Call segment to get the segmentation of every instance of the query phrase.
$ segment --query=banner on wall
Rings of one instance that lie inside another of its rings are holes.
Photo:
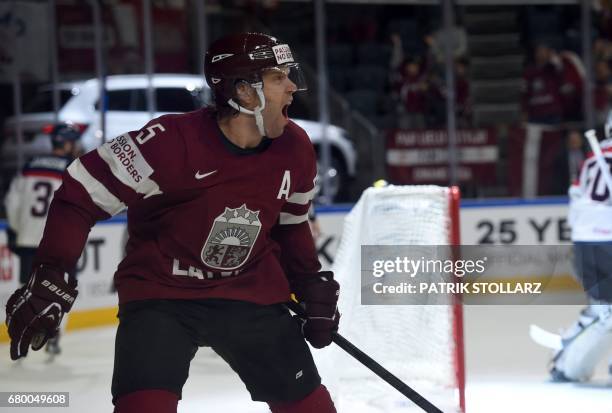
[[[566,195],[570,183],[568,153],[565,136],[566,132],[557,127],[535,124],[527,124],[526,128],[521,127],[511,128],[509,132],[508,159],[508,169],[512,172],[508,177],[510,195],[520,197],[534,197],[540,195]]]
[[[522,254],[527,250],[529,255],[492,257],[498,263],[505,262],[506,266],[498,265],[502,270],[491,276],[497,278],[545,277],[567,276],[572,273],[570,231],[566,219],[567,207],[566,200],[552,200],[544,202],[513,201],[496,203],[463,202],[460,213],[462,245],[531,245],[534,249],[499,249]],[[86,246],[78,264],[79,296],[75,304],[75,310],[84,310],[109,307],[117,305],[117,298],[113,288],[113,275],[122,257],[126,238],[126,228],[125,219],[114,219],[97,225],[91,230]],[[344,220],[351,206],[323,209],[317,214],[322,232],[316,242],[319,258],[324,269],[330,269],[341,239]],[[0,304],[4,305],[9,296],[18,286],[18,260],[7,248],[4,224],[0,221]],[[537,246],[554,246],[554,250],[548,247],[546,256],[539,255]]]
[[[528,246],[532,248],[496,248],[488,249],[492,255],[487,258],[496,262],[496,274],[491,274],[491,278],[515,279],[520,278],[536,278],[550,280],[565,278],[560,284],[568,285],[569,277],[573,274],[571,237],[571,230],[567,221],[567,206],[566,201],[553,200],[542,204],[537,201],[517,204],[501,203],[497,205],[480,205],[473,203],[461,208],[461,245],[487,245]]]
[[[77,265],[77,274],[79,286],[79,295],[74,307],[75,310],[85,310],[115,306],[118,302],[113,287],[113,275],[119,262],[123,256],[123,246],[125,245],[126,229],[125,223],[121,221],[106,223],[101,223],[95,226],[91,231],[85,247]],[[3,224],[0,222],[0,304],[4,305],[13,291],[19,287],[19,258],[8,249],[6,235]]]
[[[488,250],[492,255],[488,258],[496,262],[496,273],[490,275],[495,278],[514,279],[525,277],[547,278],[552,277],[566,277],[572,275],[572,253],[570,231],[567,221],[567,201],[563,199],[551,199],[543,201],[476,202],[463,201],[460,213],[461,245],[470,245],[534,246],[532,248],[495,248]],[[320,261],[324,269],[330,269],[341,238],[343,221],[348,209],[344,212],[318,213],[322,234],[316,242]],[[544,245],[548,248],[537,248]]]
[[[397,184],[446,184],[449,180],[449,162],[448,135],[446,130],[391,130],[387,136],[386,155],[387,172],[390,181]],[[496,175],[496,164],[499,158],[496,133],[491,129],[458,129],[457,134],[457,142],[459,158],[458,177],[460,181],[483,185],[490,185],[495,183]]]

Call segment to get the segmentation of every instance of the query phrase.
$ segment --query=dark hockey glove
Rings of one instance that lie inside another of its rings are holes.
[[[338,311],[337,304],[339,296],[339,283],[333,279],[333,273],[329,271],[324,271],[315,275],[294,280],[291,283],[292,290],[301,306],[304,308],[304,316],[300,317],[302,321],[302,330],[305,337],[314,348],[322,348],[330,344],[332,340],[332,334],[338,330],[340,315]]]
[[[10,350],[11,359],[16,360],[26,355],[31,344],[33,351],[42,348],[49,338],[53,337],[58,333],[60,324],[64,314],[70,310],[78,293],[76,289],[76,280],[72,279],[67,283],[64,278],[64,274],[60,271],[46,266],[39,266],[33,272],[28,283],[14,292],[9,299],[6,306],[6,322],[11,341]]]

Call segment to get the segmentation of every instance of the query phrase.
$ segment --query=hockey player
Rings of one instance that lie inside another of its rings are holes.
[[[19,281],[21,285],[27,283],[31,273],[33,260],[40,241],[42,237],[47,215],[54,193],[60,186],[62,182],[62,175],[69,164],[75,157],[77,149],[77,142],[81,134],[72,124],[59,124],[54,127],[50,134],[52,153],[48,155],[35,157],[25,165],[23,169],[12,181],[5,199],[9,232],[14,234],[13,247],[14,252],[18,255],[20,263],[20,270]],[[47,342],[46,351],[53,355],[59,354],[58,335]],[[70,271],[74,274],[74,266]]]
[[[570,200],[569,222],[572,228],[572,239],[574,246],[574,261],[575,271],[585,290],[591,304],[582,311],[578,321],[562,335],[563,346],[555,355],[552,361],[551,375],[554,381],[586,381],[592,376],[597,364],[612,347],[612,199],[610,195],[612,191],[608,186],[604,174],[609,172],[600,169],[595,156],[591,152],[585,160],[581,169],[578,180],[569,188]],[[600,146],[608,168],[612,161],[612,110],[608,116],[604,129],[606,139],[601,142]]]
[[[315,347],[326,347],[338,325],[337,303],[339,287],[331,272],[321,272],[308,222],[308,210],[313,193],[316,164],[314,149],[306,133],[288,118],[287,111],[295,92],[306,88],[289,46],[266,34],[246,33],[225,37],[213,43],[205,56],[205,75],[215,97],[215,107],[177,115],[166,115],[148,122],[142,129],[123,134],[73,162],[53,202],[29,284],[12,295],[7,305],[7,320],[13,360],[25,355],[30,345],[37,350],[54,331],[63,315],[70,309],[77,295],[76,281],[65,274],[77,259],[93,224],[127,208],[129,238],[125,256],[114,275],[120,303],[112,391],[115,413],[175,413],[192,359],[200,346],[211,346],[241,378],[254,400],[267,402],[274,413],[336,412],[328,392],[323,386],[304,337]],[[293,292],[303,304],[308,318],[297,323],[283,305]]]

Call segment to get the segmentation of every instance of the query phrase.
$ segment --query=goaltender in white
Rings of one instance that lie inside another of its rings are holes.
[[[569,188],[570,202],[569,223],[572,229],[572,240],[574,244],[574,264],[576,276],[581,282],[591,304],[582,311],[578,320],[561,337],[561,347],[552,359],[551,376],[554,381],[586,381],[593,375],[596,365],[612,347],[612,200],[610,196],[612,192],[612,180],[610,172],[612,161],[612,110],[608,115],[604,129],[606,138],[598,146],[594,131],[589,131],[585,134],[593,151],[585,160],[581,169],[578,181]]]

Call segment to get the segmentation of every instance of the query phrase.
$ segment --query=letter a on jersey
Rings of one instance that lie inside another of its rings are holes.
[[[288,200],[290,190],[291,182],[290,170],[285,170],[282,181],[279,191],[277,195],[277,199],[282,199],[283,197]]]
[[[244,203],[241,207],[233,209],[226,207],[224,213],[215,218],[214,222],[201,253],[201,258],[204,264],[210,267],[222,270],[231,270],[237,268],[246,262],[256,241],[262,225],[258,217],[260,211],[255,211],[249,210]]]

